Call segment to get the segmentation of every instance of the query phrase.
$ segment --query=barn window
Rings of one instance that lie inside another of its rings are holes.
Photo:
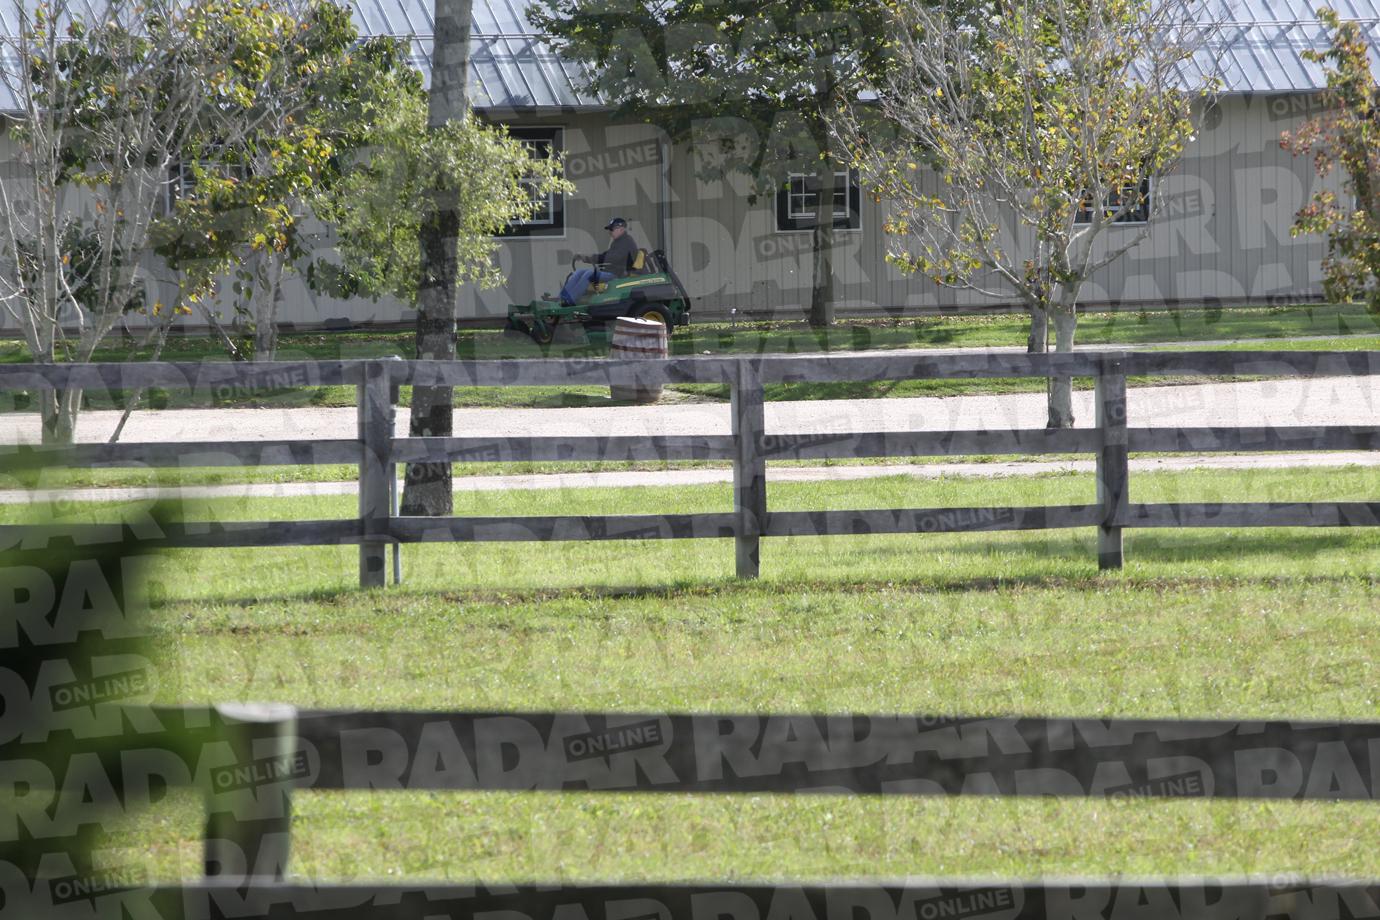
[[[558,192],[541,190],[539,180],[533,178],[520,180],[526,186],[534,204],[533,213],[528,220],[511,222],[502,236],[513,237],[561,236],[565,229],[564,206],[564,195]],[[507,133],[526,147],[530,157],[538,160],[547,159],[563,150],[563,128],[514,128],[510,127]]]
[[[175,159],[169,167],[162,204],[164,216],[174,214],[178,201],[193,197],[196,187],[196,175],[191,162]],[[231,162],[207,158],[195,161],[197,166],[203,171],[227,179],[233,179],[238,182],[247,179],[251,173],[248,165],[242,162]],[[222,148],[212,147],[208,152],[212,154],[219,154]]]
[[[776,205],[778,231],[813,230],[819,193],[819,184],[816,176],[797,173],[791,173],[778,191]],[[834,229],[859,229],[861,204],[860,174],[857,169],[835,172],[835,186],[833,200]]]
[[[1127,184],[1120,189],[1109,193],[1104,206],[1104,213],[1111,215],[1126,206],[1126,210],[1119,214],[1113,221],[1119,224],[1143,224],[1148,222],[1150,217],[1150,179],[1147,175],[1139,184]],[[1075,216],[1075,222],[1081,224],[1090,223],[1092,219],[1092,207],[1091,196],[1085,196]]]

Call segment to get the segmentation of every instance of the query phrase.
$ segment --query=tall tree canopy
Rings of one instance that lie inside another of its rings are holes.
[[[1023,301],[1032,316],[1031,351],[1043,351],[1051,317],[1058,351],[1072,351],[1080,292],[1094,273],[1113,262],[1146,236],[1159,211],[1163,177],[1177,166],[1197,129],[1214,83],[1214,20],[1205,0],[995,0],[980,30],[925,0],[895,0],[887,6],[895,53],[877,86],[878,102],[863,107],[871,117],[880,112],[886,131],[854,112],[840,119],[840,132],[879,196],[888,200],[889,262],[945,285]],[[1072,426],[1071,383],[1065,378],[1051,381],[1048,425]]]
[[[408,62],[405,42],[389,38],[360,39],[349,6],[324,0],[281,0],[261,8],[262,34],[247,35],[225,16],[209,19],[198,43],[207,53],[244,55],[255,64],[242,93],[223,94],[214,83],[204,90],[218,95],[219,103],[183,144],[174,193],[177,208],[157,227],[156,247],[199,298],[217,277],[233,274],[231,290],[239,326],[252,334],[236,351],[271,360],[276,346],[276,315],[284,272],[309,254],[304,233],[316,199],[340,179],[339,162],[375,142],[376,128],[404,86],[419,88],[420,78]]]

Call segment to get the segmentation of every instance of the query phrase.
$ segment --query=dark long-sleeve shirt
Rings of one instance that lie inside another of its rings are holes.
[[[619,278],[626,276],[629,271],[629,264],[640,248],[629,232],[624,232],[621,236],[614,240],[607,251],[594,255],[594,261],[604,266],[604,270]]]

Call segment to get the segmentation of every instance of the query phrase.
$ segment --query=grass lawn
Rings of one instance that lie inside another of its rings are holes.
[[[1380,320],[1360,305],[1301,305],[1279,307],[1088,313],[1079,322],[1078,341],[1087,345],[1135,344],[1268,338],[1280,340],[1278,347],[1317,349],[1380,349]],[[897,320],[855,320],[817,331],[802,323],[695,324],[677,331],[671,341],[674,354],[781,354],[874,349],[1024,346],[1028,324],[1023,315],[926,317]],[[767,387],[768,400],[957,395],[968,393],[1034,392],[1045,388],[1041,380],[957,380],[783,385]],[[340,332],[284,334],[278,356],[284,360],[326,360],[412,355],[413,332]],[[144,405],[151,407],[281,405],[354,406],[353,387],[320,387],[309,389],[193,399],[182,392],[155,389],[146,393]],[[608,405],[607,387],[537,387],[529,388],[456,388],[456,406],[500,407]],[[543,357],[590,353],[584,344],[539,346],[522,337],[512,339],[492,330],[463,330],[456,344],[460,358]],[[196,337],[170,339],[162,358],[169,361],[225,360],[224,350],[210,338]],[[727,400],[726,387],[680,385],[669,388],[667,401]],[[0,340],[0,362],[27,362],[28,354],[19,340]],[[99,361],[147,360],[148,355],[112,345],[96,355]],[[123,392],[86,395],[90,408],[123,406]],[[12,394],[0,392],[0,412],[14,407]],[[410,401],[410,392],[404,388],[404,405]]]
[[[136,468],[70,468],[50,467],[25,471],[13,470],[0,477],[0,489],[116,488],[120,487],[164,488],[208,485],[334,482],[358,482],[358,465],[323,464],[311,466]],[[581,461],[454,463],[454,477],[550,474],[601,471],[658,471],[708,468],[731,469],[731,461]],[[885,457],[875,458],[810,461],[773,461],[772,466],[886,465],[905,463],[941,463],[954,461],[949,457]],[[970,462],[999,462],[1013,458],[994,456],[962,458]]]
[[[1148,716],[1380,718],[1380,636],[1375,629],[1380,532],[1327,530],[1140,531],[1128,533],[1126,571],[1098,574],[1092,533],[1081,531],[998,535],[870,536],[766,540],[759,582],[732,580],[732,541],[425,546],[405,548],[405,585],[360,593],[353,548],[174,552],[156,565],[154,623],[162,702],[269,699],[313,706],[669,710],[888,711]],[[549,880],[814,879],[916,875],[1220,874],[1286,872],[1380,875],[1380,822],[1373,803],[1037,800],[565,794],[323,793],[298,797],[293,869],[310,878]],[[880,480],[771,486],[775,509],[1085,502],[1094,494],[1090,475],[1060,475],[1023,479]],[[1346,469],[1135,475],[1134,501],[1375,499],[1380,470]],[[723,510],[731,503],[727,486],[481,494],[459,496],[457,513],[501,515]],[[110,844],[163,878],[197,871],[197,809],[182,795],[112,834]],[[186,502],[188,518],[276,519],[351,516],[353,498]],[[118,511],[81,505],[63,512],[75,518]]]

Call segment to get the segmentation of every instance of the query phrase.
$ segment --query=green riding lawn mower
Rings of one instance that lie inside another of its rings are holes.
[[[547,294],[527,305],[513,305],[509,308],[507,332],[527,335],[538,344],[547,345],[561,333],[563,339],[571,332],[591,345],[607,345],[613,322],[620,317],[636,317],[660,322],[666,326],[668,334],[689,323],[690,300],[682,284],[671,268],[663,250],[639,250],[633,259],[626,276],[593,283],[574,304],[563,304],[560,296]],[[572,259],[571,274],[575,273],[577,259]],[[606,266],[595,266],[605,272]]]

